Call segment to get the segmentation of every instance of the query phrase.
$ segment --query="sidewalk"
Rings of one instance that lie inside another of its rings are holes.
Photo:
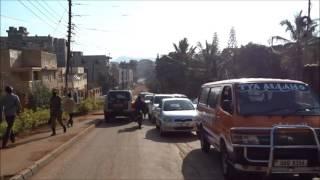
[[[51,129],[47,126],[42,127],[27,135],[18,136],[14,144],[9,143],[9,149],[0,149],[0,179],[8,179],[22,170],[32,165],[36,161],[40,159],[67,141],[92,124],[98,121],[103,118],[102,113],[100,112],[96,112],[88,115],[82,116],[74,118],[74,124],[72,128],[68,128],[66,133],[63,133],[62,127],[57,124],[56,136],[51,137]]]

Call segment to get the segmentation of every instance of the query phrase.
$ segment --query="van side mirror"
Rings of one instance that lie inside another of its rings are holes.
[[[222,107],[222,109],[230,113],[231,115],[233,111],[232,102],[230,100],[223,100]]]

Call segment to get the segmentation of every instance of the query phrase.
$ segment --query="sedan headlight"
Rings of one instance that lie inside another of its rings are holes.
[[[240,134],[231,134],[232,143],[235,144],[239,144],[252,145],[256,145],[260,144],[258,136],[254,135]]]

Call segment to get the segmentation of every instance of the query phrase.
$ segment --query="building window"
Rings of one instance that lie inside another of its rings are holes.
[[[33,71],[33,80],[39,80],[39,72],[37,71]]]

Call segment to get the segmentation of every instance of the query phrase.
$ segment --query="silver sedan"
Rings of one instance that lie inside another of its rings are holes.
[[[187,98],[166,98],[168,99],[163,99],[161,103],[159,108],[160,114],[159,118],[156,119],[156,126],[159,130],[160,131],[160,135],[164,135],[167,132],[173,132],[180,131],[178,132],[196,131],[196,124],[194,119],[197,115],[197,112],[193,105],[192,101]]]

